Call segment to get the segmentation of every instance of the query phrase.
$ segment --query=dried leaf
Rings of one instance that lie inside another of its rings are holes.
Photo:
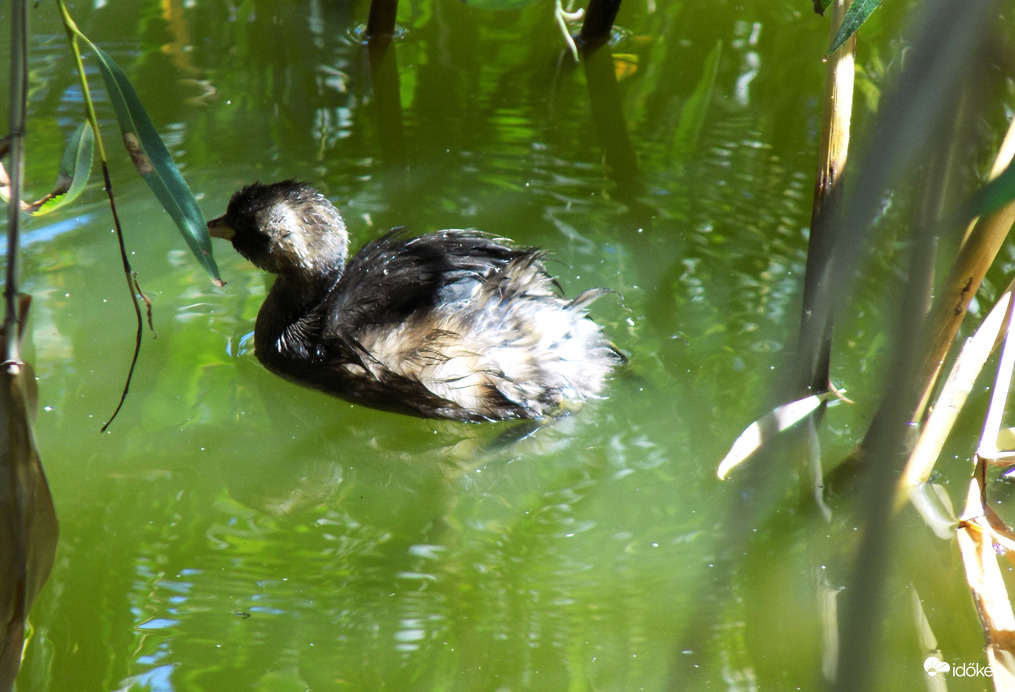
[[[957,532],[958,542],[966,573],[967,581],[972,592],[987,643],[986,649],[988,661],[992,669],[992,679],[996,690],[1012,690],[1015,683],[1015,615],[1012,611],[1009,596],[993,549],[992,532],[984,517],[978,517],[962,522]]]
[[[20,666],[24,637],[24,626],[28,611],[49,575],[54,559],[58,533],[58,525],[50,493],[36,448],[32,429],[34,376],[28,364],[8,364],[0,369],[0,507],[4,508],[0,515],[0,633],[0,689],[11,689]]]
[[[923,425],[920,435],[899,481],[896,496],[896,506],[903,504],[910,490],[927,480],[959,413],[972,389],[975,381],[994,348],[998,337],[1005,329],[1012,293],[1010,286],[996,304],[974,335],[966,341],[943,386],[929,418]]]

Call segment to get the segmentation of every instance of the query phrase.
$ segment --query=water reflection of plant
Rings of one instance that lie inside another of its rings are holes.
[[[10,134],[0,142],[0,158],[10,152],[10,175],[0,164],[0,195],[8,201],[7,254],[5,296],[3,388],[0,392],[0,409],[5,435],[0,436],[0,506],[4,512],[0,519],[0,620],[5,634],[0,644],[0,689],[11,688],[20,666],[25,624],[30,606],[48,577],[55,553],[57,534],[56,515],[35,444],[32,423],[37,405],[32,368],[20,358],[29,302],[27,295],[19,299],[19,214],[43,215],[73,202],[84,189],[92,164],[93,146],[97,148],[127,284],[137,320],[135,348],[119,404],[102,430],[114,419],[125,401],[138,356],[144,324],[138,299],[145,301],[149,326],[153,329],[150,300],[145,296],[129,261],[112,185],[104,143],[78,44],[83,41],[97,56],[109,99],[116,111],[126,151],[135,168],[176,223],[195,256],[219,285],[219,279],[203,214],[127,78],[117,64],[78,29],[62,0],[57,1],[82,88],[86,123],[76,129],[61,163],[55,190],[34,203],[22,203],[24,159],[23,139],[27,128],[28,54],[27,1],[13,2],[11,29]]]

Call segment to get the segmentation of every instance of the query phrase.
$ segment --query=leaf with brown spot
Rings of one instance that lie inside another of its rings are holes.
[[[212,255],[212,246],[205,219],[192,193],[151,121],[135,90],[121,69],[107,53],[84,37],[79,35],[98,56],[100,69],[123,135],[123,141],[135,167],[154,192],[156,197],[177,225],[193,254],[218,285],[223,283]]]

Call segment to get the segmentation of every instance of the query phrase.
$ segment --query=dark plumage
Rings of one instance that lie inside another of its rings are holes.
[[[237,250],[257,266],[278,276],[256,318],[255,354],[270,371],[289,379],[368,406],[422,416],[474,421],[550,417],[564,413],[600,392],[611,369],[624,359],[586,314],[586,306],[605,291],[589,290],[570,301],[563,299],[535,249],[517,249],[478,231],[452,229],[411,237],[398,229],[368,243],[346,263],[348,236],[342,214],[324,197],[306,184],[288,181],[268,185],[252,184],[233,194],[225,215],[208,223],[211,235],[229,239]]]

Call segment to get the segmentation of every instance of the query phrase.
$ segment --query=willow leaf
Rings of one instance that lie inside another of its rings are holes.
[[[841,26],[825,55],[826,58],[840,48],[860,27],[881,4],[881,0],[854,0],[846,12]]]
[[[58,171],[58,178],[52,193],[32,205],[30,210],[37,215],[44,215],[60,208],[75,200],[85,189],[92,166],[94,149],[94,134],[88,123],[81,123],[72,135],[65,149]]]
[[[104,50],[88,42],[98,57],[100,70],[120,125],[125,146],[138,172],[150,186],[157,198],[179,228],[192,252],[217,284],[222,284],[218,269],[212,255],[211,243],[204,216],[191,192],[125,74]]]

